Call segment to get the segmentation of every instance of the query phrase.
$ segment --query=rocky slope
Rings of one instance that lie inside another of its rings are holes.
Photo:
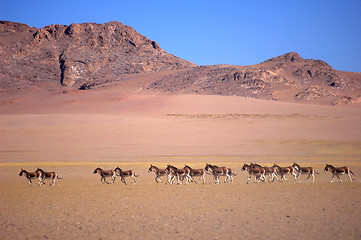
[[[296,53],[291,52],[265,61],[259,64],[248,66],[216,65],[212,66],[199,66],[170,54],[161,49],[157,43],[143,36],[130,27],[117,22],[111,22],[103,24],[90,23],[65,25],[52,25],[39,29],[30,27],[24,24],[4,21],[0,21],[0,91],[19,89],[35,86],[45,88],[88,89],[95,89],[100,86],[112,86],[141,78],[146,79],[145,83],[139,88],[145,91],[154,91],[158,93],[183,94],[195,94],[239,96],[287,101],[306,102],[321,104],[347,104],[361,101],[361,73],[356,73],[337,71],[323,61],[303,58]]]
[[[176,57],[162,50],[156,42],[148,39],[140,34],[130,27],[117,22],[111,22],[104,24],[97,24],[91,23],[64,25],[52,25],[39,29],[30,27],[24,24],[4,21],[0,21],[0,88],[23,87],[34,85],[59,85],[77,88],[85,88],[118,78],[124,74],[159,71],[196,66],[194,64]]]
[[[361,73],[347,73],[337,71],[321,60],[303,59],[296,53],[291,52],[278,57],[273,58],[259,64],[250,66],[232,66],[226,65],[204,66],[197,67],[166,76],[149,84],[146,88],[160,90],[165,92],[178,93],[191,93],[213,95],[231,95],[266,99],[283,100],[304,101],[325,100],[329,103],[337,104],[337,99],[344,99],[340,102],[348,103],[359,101],[361,93]],[[346,97],[349,101],[344,101],[345,95],[353,95]]]

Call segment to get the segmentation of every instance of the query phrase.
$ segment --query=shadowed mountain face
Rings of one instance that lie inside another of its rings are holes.
[[[73,87],[90,86],[100,84],[125,74],[159,71],[177,69],[196,66],[194,64],[176,57],[162,50],[156,42],[148,39],[137,32],[133,29],[118,22],[111,22],[104,24],[97,24],[91,23],[64,25],[51,25],[40,29],[31,28],[24,24],[0,21],[0,48],[0,68],[1,88],[8,88],[14,86],[22,87],[30,85],[58,84],[64,86]]]
[[[145,85],[140,87],[144,91],[166,92],[172,94],[198,94],[232,96],[238,96],[286,101],[309,102],[325,104],[333,104],[359,102],[361,98],[361,73],[342,72],[334,69],[322,60],[305,59],[292,52],[265,61],[259,64],[248,66],[216,65],[212,66],[199,66],[165,52],[155,41],[150,40],[138,33],[133,29],[118,22],[111,22],[103,24],[90,23],[65,25],[52,25],[39,29],[30,27],[24,24],[4,21],[0,21],[0,89],[7,90],[36,86],[44,88],[95,89],[101,86],[112,86],[136,79],[142,72],[142,77],[147,79]],[[153,72],[162,72],[162,74],[149,74]]]

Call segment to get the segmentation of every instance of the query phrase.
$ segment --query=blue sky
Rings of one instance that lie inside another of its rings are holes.
[[[247,65],[256,64],[268,59],[291,51],[299,53],[301,57],[324,60],[337,70],[361,72],[361,0],[315,0],[311,1],[291,0],[271,0],[265,1],[251,0],[247,1],[235,0],[208,1],[200,0],[147,0],[139,1],[135,0],[69,1],[38,0],[34,1],[24,0],[1,0],[0,19],[24,23],[30,26],[39,28],[52,24],[65,24],[90,22],[101,23],[112,21],[117,21],[130,26],[145,36],[157,42],[164,50],[177,56],[200,65],[226,64],[241,65]]]

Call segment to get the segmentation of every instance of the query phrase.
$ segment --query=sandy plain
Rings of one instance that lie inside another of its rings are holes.
[[[35,89],[0,97],[0,193],[0,239],[7,239],[138,239],[249,239],[253,238],[286,239],[310,238],[315,239],[361,239],[361,203],[359,199],[361,195],[361,113],[359,105],[347,106],[326,106],[290,103],[233,97],[186,95],[170,96],[144,92],[130,88],[125,91],[115,88],[83,92],[73,91],[65,93]],[[206,162],[228,166],[234,169],[237,175],[232,183],[215,185],[210,176],[206,176],[206,184],[175,185],[157,184],[154,180],[154,174],[147,171],[151,163],[164,168],[168,162],[182,168],[186,163],[196,168],[203,168]],[[247,174],[241,171],[242,164],[249,162],[257,162],[264,165],[278,163],[283,166],[297,162],[301,165],[314,166],[318,172],[315,183],[305,182],[302,175],[301,182],[246,184]],[[140,175],[136,184],[123,185],[119,180],[112,185],[100,184],[99,176],[92,173],[97,166],[109,170],[118,166],[125,169],[133,169]],[[18,176],[21,167],[33,172],[38,166],[49,171],[57,171],[62,179],[57,181],[53,188],[48,185],[41,187],[28,185],[25,178]],[[335,165],[348,165],[356,175],[352,184],[344,175],[342,184],[337,181],[330,183],[331,173],[322,171],[326,162]]]

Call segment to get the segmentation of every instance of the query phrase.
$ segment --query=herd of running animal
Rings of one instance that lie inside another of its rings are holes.
[[[162,182],[160,178],[165,175],[168,178],[166,183],[171,184],[177,181],[177,184],[183,183],[188,184],[192,182],[198,183],[202,179],[205,185],[205,174],[212,175],[216,184],[220,183],[219,177],[223,176],[225,177],[224,182],[233,182],[233,176],[237,176],[232,169],[227,167],[218,167],[218,166],[206,163],[205,169],[194,169],[189,166],[185,165],[185,167],[179,169],[169,164],[165,169],[161,169],[153,165],[148,169],[148,173],[153,172],[156,174],[155,180],[157,184]],[[269,178],[268,182],[274,182],[275,178],[283,183],[283,180],[289,181],[288,180],[285,175],[289,174],[293,176],[296,182],[302,174],[307,174],[306,182],[311,176],[313,183],[315,178],[314,174],[320,174],[312,167],[302,167],[296,163],[291,166],[285,167],[281,167],[275,164],[271,167],[265,167],[255,163],[244,164],[241,171],[248,171],[248,184],[253,176],[255,184],[260,181],[265,182]],[[124,171],[118,167],[113,170],[104,170],[98,167],[94,170],[94,174],[98,173],[101,177],[100,182],[109,184],[114,183],[117,176],[120,177],[122,182],[127,185],[125,177],[131,177],[131,183],[136,183],[136,177],[138,177],[133,170],[128,170]],[[46,172],[39,168],[35,172],[31,172],[21,169],[19,176],[24,176],[28,179],[28,183],[33,186],[31,179],[38,179],[38,185],[40,186],[45,185],[44,179],[52,179],[50,186],[54,186],[56,179],[61,179],[56,172]],[[341,167],[333,167],[332,165],[326,164],[324,171],[330,171],[332,174],[331,184],[334,180],[335,176],[342,182],[340,175],[347,174],[351,182],[353,181],[351,174],[355,175],[347,166]],[[199,177],[197,182],[194,177]],[[110,178],[110,183],[105,179]]]

